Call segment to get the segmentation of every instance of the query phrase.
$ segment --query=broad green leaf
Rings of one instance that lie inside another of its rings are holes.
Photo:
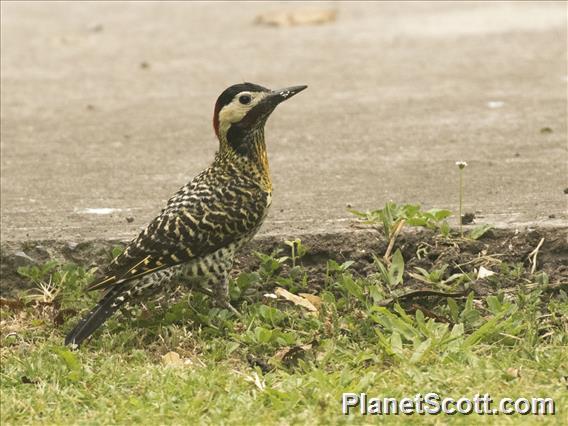
[[[451,229],[448,222],[444,220],[440,226],[440,232],[444,237],[448,237],[450,233]]]
[[[402,355],[403,350],[402,341],[399,333],[394,331],[390,338],[390,342],[392,351],[396,354],[398,355]]]
[[[390,270],[390,274],[393,279],[392,285],[394,286],[402,283],[402,281],[404,270],[404,260],[400,251],[400,249],[397,249],[393,256],[391,265]]]
[[[350,276],[344,276],[340,283],[349,293],[358,299],[361,299],[363,296],[363,291],[360,285],[355,282]]]
[[[470,239],[476,240],[480,238],[486,233],[490,230],[493,229],[493,225],[484,224],[486,225],[481,225],[471,230],[468,235]]]
[[[81,378],[82,372],[81,365],[75,354],[66,348],[56,349],[56,352],[58,355],[64,362],[69,372],[67,376],[69,380],[73,382],[77,382]]]
[[[459,311],[457,303],[453,298],[448,298],[447,301],[448,306],[450,313],[451,318],[454,323],[457,323],[459,318]]]
[[[504,311],[492,318],[486,322],[465,339],[464,344],[464,348],[469,348],[479,343],[485,339],[489,335],[493,334],[497,332],[499,323],[505,315]]]
[[[421,360],[424,355],[428,350],[432,343],[432,339],[428,338],[417,346],[410,360],[411,363],[416,363]]]
[[[440,221],[449,217],[452,215],[452,211],[445,209],[432,209],[427,212],[431,213],[436,221]]]
[[[481,317],[480,313],[476,310],[474,309],[470,309],[472,310],[464,310],[461,314],[460,316],[465,324],[472,324],[476,322]]]
[[[500,313],[502,306],[498,298],[498,297],[491,295],[486,298],[486,302],[490,311],[494,314]]]
[[[271,339],[272,335],[272,331],[262,327],[257,327],[255,330],[255,334],[256,338],[259,343],[268,343]]]

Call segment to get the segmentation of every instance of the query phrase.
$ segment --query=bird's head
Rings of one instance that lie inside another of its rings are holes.
[[[252,135],[262,130],[267,119],[277,105],[305,89],[308,86],[296,86],[278,90],[273,90],[251,83],[244,83],[231,86],[222,93],[217,100],[215,107],[213,119],[213,127],[222,147],[225,143],[237,153],[245,153],[248,149],[247,145],[254,139]]]

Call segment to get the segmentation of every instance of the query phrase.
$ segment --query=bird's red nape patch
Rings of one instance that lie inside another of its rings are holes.
[[[213,125],[216,136],[219,138],[219,113],[222,108],[222,103],[218,100],[216,103],[214,111],[213,120]]]

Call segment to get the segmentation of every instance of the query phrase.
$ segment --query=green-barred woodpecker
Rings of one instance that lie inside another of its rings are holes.
[[[66,337],[65,344],[78,346],[95,331],[117,310],[125,305],[140,302],[160,292],[171,290],[175,280],[188,278],[200,280],[202,289],[211,294],[219,305],[236,312],[228,300],[228,276],[236,252],[255,235],[262,224],[271,203],[272,188],[264,135],[264,124],[277,105],[303,90],[308,86],[297,86],[273,91],[250,82],[230,86],[218,98],[214,109],[213,126],[219,142],[219,149],[212,164],[171,197],[162,211],[105,269],[103,276],[91,283],[86,290],[107,290],[100,301],[75,327]]]

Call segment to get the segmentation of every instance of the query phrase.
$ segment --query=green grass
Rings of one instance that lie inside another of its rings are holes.
[[[306,251],[298,241],[285,243],[291,248],[291,256],[260,255],[260,269],[237,276],[230,289],[233,302],[244,315],[238,319],[227,311],[213,308],[210,300],[202,294],[185,295],[167,303],[151,303],[128,318],[120,314],[112,318],[81,350],[73,352],[62,346],[64,335],[94,302],[97,296],[80,291],[90,280],[91,272],[74,265],[53,263],[20,271],[41,289],[24,298],[25,304],[2,306],[1,397],[2,424],[275,424],[319,424],[374,423],[380,419],[358,415],[341,415],[342,392],[365,392],[371,397],[409,397],[430,392],[453,398],[488,393],[495,399],[503,397],[553,397],[558,414],[544,418],[531,416],[391,416],[383,420],[396,423],[442,423],[474,424],[484,420],[497,424],[520,423],[563,423],[567,417],[568,337],[568,298],[562,290],[551,293],[542,277],[503,264],[494,281],[518,281],[516,292],[499,291],[487,298],[441,298],[388,304],[383,302],[404,287],[409,273],[399,274],[405,263],[396,252],[391,265],[377,263],[377,273],[364,278],[350,269],[351,261],[342,265],[329,261],[326,276],[317,291],[308,285],[311,272],[302,266],[301,257]],[[316,313],[290,302],[263,296],[279,285],[294,293],[317,292],[317,298],[306,296],[316,309]],[[445,270],[422,273],[435,284],[446,279]],[[447,286],[464,286],[464,280],[445,281]]]

